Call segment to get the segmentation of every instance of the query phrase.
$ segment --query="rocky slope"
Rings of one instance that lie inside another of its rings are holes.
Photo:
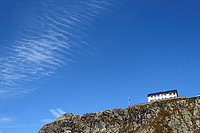
[[[145,104],[137,105],[132,106],[126,109],[113,109],[112,111],[107,109],[96,113],[87,113],[82,116],[76,115],[69,113],[63,115],[55,121],[42,127],[39,133],[70,133],[68,132],[77,133],[83,132],[90,133],[100,132],[108,133],[123,132],[127,133],[136,132],[140,133],[143,132],[153,132],[157,133],[164,132],[172,132],[177,133],[184,132],[182,133],[191,132],[200,132],[200,97],[195,97],[191,98],[182,98],[172,99],[154,102]]]

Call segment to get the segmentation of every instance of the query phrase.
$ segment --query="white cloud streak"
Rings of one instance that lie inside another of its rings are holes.
[[[56,110],[52,109],[50,109],[50,112],[56,117],[60,117],[60,115]]]
[[[28,24],[17,36],[13,43],[9,48],[10,56],[0,58],[0,91],[1,99],[3,96],[8,97],[12,97],[10,96],[25,94],[36,89],[28,87],[28,83],[33,82],[33,80],[40,79],[43,77],[55,75],[56,71],[60,68],[68,64],[68,62],[73,61],[72,58],[76,49],[81,47],[81,44],[88,44],[84,37],[88,36],[84,32],[93,20],[96,17],[103,11],[110,11],[107,7],[112,5],[111,2],[94,0],[90,0],[86,1],[82,0],[69,2],[72,4],[66,5],[61,2],[53,0],[43,0],[39,3],[41,14],[34,14],[31,18],[32,22],[29,22]],[[61,114],[62,110],[56,110]]]
[[[56,109],[52,109],[48,110],[53,114],[53,116],[57,118],[66,113],[66,112],[61,109],[62,108],[58,108]],[[54,121],[54,119],[44,119],[40,121],[43,123],[50,123]]]
[[[45,119],[40,121],[43,123],[50,123],[54,121],[53,119]]]
[[[60,115],[67,113],[63,111],[63,110],[59,108],[57,109],[58,113],[62,114]]]
[[[59,109],[54,110],[56,109],[50,109],[50,111],[54,116],[58,118],[59,117],[63,114],[65,114],[65,113],[62,109],[58,108]]]
[[[6,123],[14,121],[12,120],[14,119],[9,118],[11,117],[1,116],[0,119],[0,123]]]

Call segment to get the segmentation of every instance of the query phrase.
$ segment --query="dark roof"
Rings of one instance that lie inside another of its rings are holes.
[[[165,94],[173,92],[177,93],[177,90],[169,90],[171,91],[166,91],[162,92],[152,93],[148,94],[148,98],[150,96],[161,94]]]

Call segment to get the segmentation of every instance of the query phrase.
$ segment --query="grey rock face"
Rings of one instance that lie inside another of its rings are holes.
[[[42,127],[39,133],[82,133],[80,132],[89,133],[113,133],[124,132],[122,133],[136,132],[140,133],[152,132],[158,133],[159,132],[175,132],[173,133],[182,132],[200,132],[200,97],[193,97],[195,98],[190,98],[172,99],[139,105],[135,105],[130,107],[126,109],[113,109],[112,111],[107,109],[96,113],[88,113],[81,116],[70,113],[65,114],[60,117],[55,121]]]

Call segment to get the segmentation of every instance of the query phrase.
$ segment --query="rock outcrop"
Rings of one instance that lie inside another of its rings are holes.
[[[200,97],[194,97],[192,98],[183,98],[171,99],[160,101],[139,105],[130,106],[126,109],[113,109],[112,111],[107,109],[96,113],[89,113],[82,115],[84,116],[75,115],[71,113],[67,113],[63,115],[53,122],[42,127],[39,133],[82,133],[80,132],[89,133],[128,133],[137,132],[139,133],[144,132],[144,133],[148,132],[152,133],[153,132],[157,133],[164,132],[172,132],[177,133],[184,132],[182,133],[195,132],[200,132]]]

